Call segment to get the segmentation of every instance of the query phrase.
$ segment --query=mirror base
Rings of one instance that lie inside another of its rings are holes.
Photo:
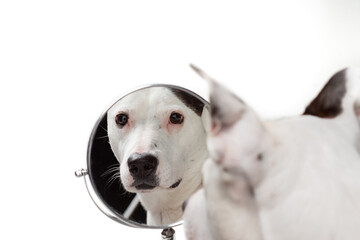
[[[165,228],[167,229],[163,229],[162,234],[161,232],[162,239],[167,240],[175,240],[175,230],[172,228]]]

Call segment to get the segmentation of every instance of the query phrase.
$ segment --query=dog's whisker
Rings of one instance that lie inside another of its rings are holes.
[[[96,139],[101,139],[108,138],[108,135],[104,135],[104,136],[97,137]]]
[[[105,187],[108,188],[114,183],[116,179],[120,179],[120,173],[116,173],[114,174],[107,180],[106,185]]]
[[[101,176],[102,177],[103,177],[110,174],[114,172],[119,172],[120,174],[120,165],[118,164],[114,164],[108,167],[110,168],[104,172]]]
[[[108,170],[107,171],[114,169],[119,169],[120,166],[117,164],[118,165],[109,166]]]
[[[119,170],[119,167],[115,167],[117,166],[113,167],[105,171],[102,175],[103,176],[113,172]]]
[[[99,125],[104,131],[108,132],[108,130],[102,126],[100,125]]]
[[[115,168],[110,170],[109,170],[102,174],[101,177],[104,177],[108,175],[113,174],[113,175],[116,174],[120,174],[119,170]]]
[[[133,193],[132,193],[125,191],[120,195],[123,196],[128,196],[126,197],[131,196],[132,196]]]
[[[110,165],[107,167],[109,168],[116,166],[119,166],[119,163],[115,163]]]
[[[115,163],[110,165],[106,168],[120,167],[120,164],[119,163]]]

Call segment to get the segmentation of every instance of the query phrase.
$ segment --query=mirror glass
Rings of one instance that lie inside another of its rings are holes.
[[[148,227],[166,227],[178,224],[182,217],[182,203],[201,186],[201,167],[207,156],[205,127],[208,119],[208,103],[196,94],[184,88],[168,85],[151,85],[131,92],[122,97],[108,108],[95,125],[90,140],[88,150],[88,172],[91,184],[96,195],[110,211],[133,226]]]

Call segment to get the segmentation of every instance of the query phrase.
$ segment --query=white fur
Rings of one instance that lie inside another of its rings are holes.
[[[248,239],[285,240],[347,240],[358,239],[360,235],[360,189],[359,122],[354,110],[354,105],[360,96],[357,90],[360,85],[360,75],[358,70],[347,70],[347,90],[343,103],[344,112],[333,119],[323,119],[312,116],[299,116],[281,120],[262,123],[248,106],[234,99],[232,104],[222,107],[231,109],[240,105],[245,109],[245,113],[231,127],[209,134],[208,142],[210,155],[213,159],[206,161],[204,168],[204,188],[190,199],[184,216],[187,239],[210,239],[202,236],[210,236],[214,239]],[[252,189],[254,195],[243,189]],[[206,223],[205,227],[196,223]],[[259,152],[263,158],[258,160]],[[213,92],[218,91],[214,87]]]
[[[170,90],[164,87],[153,87],[131,93],[113,105],[108,112],[108,134],[111,147],[120,164],[120,172],[121,180],[125,189],[130,192],[138,193],[141,203],[147,211],[147,223],[151,225],[166,225],[180,220],[182,216],[181,206],[183,201],[199,188],[201,181],[200,168],[207,155],[205,133],[201,118],[176,97]],[[154,189],[140,191],[131,186],[134,181],[129,171],[127,163],[129,156],[134,153],[150,153],[158,157],[159,163],[156,174],[159,180],[159,186]],[[129,117],[128,124],[121,129],[116,125],[115,116],[121,112],[127,113]],[[184,117],[184,123],[180,125],[174,125],[169,122],[169,117],[173,111],[181,113]],[[175,189],[168,188],[181,178],[181,184]],[[202,114],[206,115],[206,108]]]

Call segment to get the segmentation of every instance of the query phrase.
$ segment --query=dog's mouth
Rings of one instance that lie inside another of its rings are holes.
[[[155,188],[157,186],[150,185],[145,183],[141,183],[141,184],[135,186],[136,189],[139,190],[150,190]]]
[[[136,188],[136,190],[142,190],[140,191],[147,190],[152,190],[157,187],[158,187],[158,183],[157,185],[156,182],[152,183],[145,181],[138,181],[131,185],[131,186]],[[173,184],[168,188],[170,189],[174,189],[178,187],[182,181],[182,179],[179,179]]]
[[[179,180],[170,186],[169,188],[173,189],[178,187],[180,184],[182,180],[183,179],[179,179]]]
[[[139,179],[135,180],[135,181],[131,186],[136,188],[136,190],[151,190],[157,187],[158,186],[158,182],[157,178],[153,177],[152,177],[148,179]]]

